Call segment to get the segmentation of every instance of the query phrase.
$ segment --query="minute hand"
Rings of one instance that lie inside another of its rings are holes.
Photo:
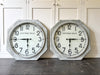
[[[69,39],[72,40],[77,40],[79,39],[73,38]]]
[[[21,38],[23,39],[19,39],[22,40],[28,40],[25,38]]]

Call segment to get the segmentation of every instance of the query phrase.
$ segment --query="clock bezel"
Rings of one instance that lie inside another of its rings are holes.
[[[65,24],[63,24],[59,26],[56,28],[55,29],[54,33],[55,33],[53,37],[55,40],[55,35],[57,30],[61,27],[67,24],[73,24],[77,25],[83,32],[84,30],[84,36],[85,34],[87,41],[87,45],[88,43],[88,37],[87,33],[84,28],[81,28],[83,27],[79,25],[74,23],[67,23]],[[82,50],[81,51],[79,54],[71,56],[69,56],[65,54],[64,53],[65,56],[71,58],[69,57],[74,57],[74,58],[81,55],[85,50],[86,50],[87,46]],[[56,47],[59,52],[63,54],[56,46],[56,43],[54,39],[53,44],[54,42],[54,47]]]
[[[50,47],[51,51],[57,55],[60,60],[80,60],[89,52],[90,48],[90,41],[89,37],[90,39],[89,32],[89,31],[87,27],[79,20],[60,20],[51,30],[51,34],[50,32],[51,37],[50,42],[51,40]],[[60,26],[66,24],[67,23],[73,23],[82,27],[83,28],[87,35],[88,40],[88,44],[86,48],[83,52],[84,53],[82,53],[79,55],[75,57],[71,56],[73,57],[69,57],[59,52],[55,45],[54,40],[55,33]]]
[[[11,28],[9,28],[8,32],[7,45],[7,49],[10,54],[17,60],[38,60],[41,55],[45,52],[46,52],[47,48],[47,30],[40,21],[36,20],[20,20],[16,22],[15,22]],[[37,54],[30,57],[23,57],[22,55],[18,54],[18,51],[16,54],[16,50],[13,50],[11,44],[10,38],[14,30],[15,29],[21,25],[29,23],[38,27],[43,31],[44,37],[44,44],[39,53],[37,53]]]
[[[44,47],[45,43],[45,36],[44,32],[42,28],[35,24],[29,23],[23,23],[19,25],[17,25],[11,32],[10,37],[10,39],[13,34],[14,29],[15,30],[22,25],[29,24],[33,25],[38,28],[42,30],[44,37],[43,35],[44,39],[44,40],[41,50],[38,50],[40,51],[36,54],[32,56],[33,55],[29,56],[22,56],[22,54],[18,53],[15,48],[13,49],[12,45],[13,47],[12,42],[12,40],[11,42],[9,38],[10,44],[10,45],[15,53],[19,55],[21,57],[25,58],[29,58],[34,57],[39,54]]]

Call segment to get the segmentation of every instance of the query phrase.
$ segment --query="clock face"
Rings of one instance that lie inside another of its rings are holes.
[[[54,43],[58,51],[67,56],[68,57],[76,57],[80,55],[86,50],[88,43],[88,37],[86,31],[79,25],[78,25],[71,23],[66,23],[68,24],[61,25],[56,31],[54,37]]]
[[[36,55],[41,51],[44,46],[45,42],[45,36],[43,31],[39,26],[29,23],[24,23],[26,24],[22,24],[14,28],[14,29],[10,36],[10,42],[11,46],[15,53],[23,57],[32,57]]]

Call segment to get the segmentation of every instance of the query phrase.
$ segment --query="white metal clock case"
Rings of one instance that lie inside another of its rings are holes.
[[[60,60],[82,60],[85,56],[90,50],[90,35],[89,30],[84,23],[79,20],[61,20],[51,29],[50,38],[50,43],[51,41],[50,46],[50,48],[53,53],[57,55]]]
[[[15,22],[12,27],[8,30],[7,46],[7,48],[8,52],[17,60],[38,60],[41,55],[46,52],[47,48],[47,30],[43,25],[42,23],[37,20],[20,20],[16,22]]]

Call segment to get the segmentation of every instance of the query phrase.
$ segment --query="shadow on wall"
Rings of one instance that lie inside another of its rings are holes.
[[[90,32],[90,36],[91,48],[90,52],[89,52],[85,58],[96,58],[98,52],[97,49],[97,45],[95,33],[91,28],[87,26],[89,28]]]

